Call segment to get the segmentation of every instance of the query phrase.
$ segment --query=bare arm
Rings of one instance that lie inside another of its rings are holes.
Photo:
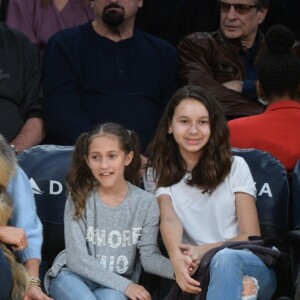
[[[29,118],[25,123],[18,135],[11,142],[11,144],[15,145],[19,152],[21,152],[25,150],[26,149],[39,144],[43,139],[45,134],[44,129],[44,123],[42,119],[38,118]]]
[[[189,269],[192,263],[192,261],[189,256],[183,254],[179,247],[182,241],[183,229],[182,225],[177,216],[173,208],[171,200],[169,196],[165,195],[158,196],[158,200],[160,209],[160,215],[161,221],[160,228],[162,237],[170,258],[171,262],[173,266],[177,282],[183,291],[195,294],[199,293],[201,290],[199,287],[200,283],[192,278],[189,273]]]

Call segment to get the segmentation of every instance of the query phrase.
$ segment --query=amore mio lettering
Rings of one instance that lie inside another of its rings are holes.
[[[104,246],[108,245],[112,248],[125,247],[136,245],[140,237],[142,228],[140,227],[127,230],[117,231],[119,230],[112,230],[108,234],[106,230],[101,230],[97,228],[95,230],[93,226],[89,226],[87,230],[87,233],[86,240],[98,246]]]
[[[88,226],[86,240],[100,247],[103,246],[108,246],[112,248],[117,248],[121,247],[123,248],[138,244],[137,243],[141,235],[142,228],[140,227],[127,230],[112,230],[108,232],[105,230],[96,229],[92,226]],[[103,268],[112,271],[115,269],[117,273],[121,274],[125,273],[128,269],[129,263],[128,258],[124,255],[115,256],[113,255],[108,256],[108,255],[97,254],[96,256]]]

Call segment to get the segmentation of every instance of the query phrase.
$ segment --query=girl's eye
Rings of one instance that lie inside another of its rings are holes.
[[[94,160],[98,159],[98,156],[97,155],[93,155],[90,157]]]
[[[188,121],[183,119],[184,120],[180,120],[180,122],[184,124],[188,123]]]
[[[113,159],[114,158],[118,156],[115,154],[111,154],[109,157]]]

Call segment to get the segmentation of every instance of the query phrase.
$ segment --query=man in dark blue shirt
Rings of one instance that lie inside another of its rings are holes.
[[[49,41],[44,55],[43,76],[44,91],[46,100],[45,107],[45,121],[48,138],[57,143],[66,145],[73,144],[81,133],[87,131],[95,124],[109,121],[121,123],[129,129],[136,131],[141,141],[142,151],[146,148],[154,133],[161,115],[169,99],[177,87],[177,80],[178,56],[176,48],[164,41],[134,28],[135,17],[138,10],[142,5],[142,0],[101,1],[96,0],[92,2],[95,14],[95,20],[80,26],[65,30],[53,36]]]

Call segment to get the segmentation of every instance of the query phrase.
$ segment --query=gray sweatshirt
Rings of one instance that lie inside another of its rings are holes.
[[[169,260],[161,255],[157,243],[157,238],[159,227],[159,208],[156,198],[149,193],[129,183],[129,190],[127,196],[119,206],[114,208],[106,206],[100,199],[96,188],[89,195],[83,215],[80,219],[74,219],[74,206],[71,198],[67,199],[65,210],[65,235],[66,249],[58,255],[52,267],[48,272],[45,281],[46,290],[49,286],[49,280],[60,272],[62,268],[66,267],[71,271],[97,284],[118,290],[124,293],[130,283],[138,281],[139,273],[139,260],[146,272],[173,279],[173,270]]]

